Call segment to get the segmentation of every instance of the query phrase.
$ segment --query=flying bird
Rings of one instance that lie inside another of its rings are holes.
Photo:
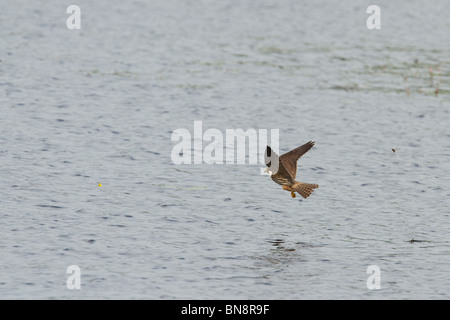
[[[295,192],[297,192],[304,198],[309,197],[315,189],[319,187],[319,185],[300,182],[295,180],[297,171],[297,162],[299,158],[313,147],[315,142],[310,141],[309,142],[284,154],[279,157],[268,145],[266,149],[265,162],[268,168],[266,170],[270,175],[273,181],[274,181],[278,184],[282,185],[283,189],[291,192],[291,197],[296,198]]]

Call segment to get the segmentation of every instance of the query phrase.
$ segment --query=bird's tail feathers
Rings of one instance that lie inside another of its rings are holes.
[[[298,183],[297,183],[291,188],[293,189],[300,194],[303,198],[307,198],[311,195],[314,190],[314,189],[319,188],[319,185],[315,184],[302,183],[300,182]]]

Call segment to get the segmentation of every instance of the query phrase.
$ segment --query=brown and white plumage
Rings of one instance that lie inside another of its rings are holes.
[[[267,170],[271,176],[272,180],[278,184],[282,185],[283,189],[291,192],[292,197],[296,197],[294,192],[298,192],[302,197],[306,198],[310,196],[314,190],[320,186],[316,184],[303,183],[295,180],[297,173],[297,162],[300,157],[311,149],[314,145],[314,141],[309,141],[309,142],[284,154],[279,157],[268,145],[266,149],[265,161],[268,168]],[[276,163],[278,163],[278,167],[277,169]]]

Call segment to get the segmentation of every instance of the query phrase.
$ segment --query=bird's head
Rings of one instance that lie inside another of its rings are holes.
[[[267,173],[271,176],[278,172],[278,155],[274,152],[272,150],[270,146],[267,146],[265,153],[265,163],[267,167],[265,171]]]

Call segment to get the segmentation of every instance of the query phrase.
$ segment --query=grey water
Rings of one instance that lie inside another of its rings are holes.
[[[450,299],[450,113],[449,1],[377,1],[381,11],[381,30],[367,29],[367,3],[352,1],[173,1],[73,1],[80,7],[81,30],[67,29],[67,4],[59,1],[2,1],[0,31],[0,299]],[[193,133],[194,121],[201,121],[206,129],[279,129],[281,153],[314,139],[316,145],[299,160],[298,180],[321,185],[308,199],[294,198],[260,171],[261,165],[173,164],[171,132],[182,127]],[[80,289],[69,289],[67,267],[79,266]],[[379,287],[371,290],[369,266],[379,266]]]

